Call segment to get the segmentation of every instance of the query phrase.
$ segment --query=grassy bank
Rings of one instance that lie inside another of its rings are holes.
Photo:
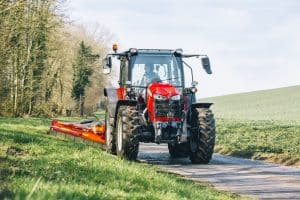
[[[48,129],[50,120],[44,119],[12,119],[0,118],[0,199],[6,198],[11,199],[124,199],[239,199],[240,197],[222,192],[217,191],[207,185],[191,182],[172,175],[161,172],[158,168],[145,164],[123,161],[114,156],[105,153],[96,146],[89,146],[82,142],[78,141],[73,142],[68,139],[45,134]]]
[[[203,99],[202,101],[207,101],[215,103],[212,108],[216,118],[217,132],[217,143],[215,151],[224,154],[270,161],[281,164],[292,165],[300,167],[300,86],[294,86],[283,88],[236,94]]]
[[[300,123],[296,122],[265,121],[238,120],[220,119],[220,118],[216,120],[217,124],[217,142],[215,152],[241,157],[264,160],[281,164],[300,167]]]

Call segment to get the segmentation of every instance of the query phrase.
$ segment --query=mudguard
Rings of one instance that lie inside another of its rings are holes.
[[[191,108],[210,108],[211,105],[213,105],[213,103],[193,103],[191,106]]]
[[[115,116],[115,114],[116,108],[118,100],[117,92],[116,88],[104,88],[104,95],[106,98],[106,107],[108,111],[110,119],[111,118]]]
[[[137,101],[131,100],[127,100],[121,99],[121,95],[117,93],[119,92],[118,89],[114,88],[105,88],[104,91],[104,95],[106,98],[106,106],[108,110],[109,116],[111,118],[112,118],[116,119],[117,115],[117,113],[119,106],[125,105],[134,106],[137,104]],[[117,120],[114,120],[114,126],[116,122],[115,121]]]

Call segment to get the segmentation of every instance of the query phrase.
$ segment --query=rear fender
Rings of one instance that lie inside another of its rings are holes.
[[[135,106],[137,105],[137,101],[121,99],[123,98],[123,94],[122,93],[124,89],[125,88],[104,88],[104,95],[106,98],[106,106],[110,118],[114,118],[114,127],[116,123],[116,119],[118,110],[119,107],[124,105]]]
[[[106,98],[106,108],[108,111],[108,113],[110,118],[114,117],[116,109],[117,103],[119,101],[116,88],[104,88],[104,95]]]

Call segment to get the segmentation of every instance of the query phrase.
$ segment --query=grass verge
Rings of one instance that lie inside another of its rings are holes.
[[[50,120],[33,118],[25,119],[0,118],[0,199],[84,199],[198,199],[240,199],[241,197],[235,195],[217,191],[208,185],[196,183],[166,173],[162,173],[157,167],[138,163],[121,160],[100,150],[98,146],[90,146],[78,141],[73,142],[63,138],[45,134],[49,127]]]
[[[263,120],[238,120],[217,118],[216,122],[217,126],[217,137],[215,151],[223,154],[241,157],[268,161],[280,164],[289,165],[300,167],[300,122],[295,122]]]

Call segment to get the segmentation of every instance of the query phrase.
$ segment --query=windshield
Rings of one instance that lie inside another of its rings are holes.
[[[140,86],[145,87],[149,84],[153,82],[158,82],[169,83],[176,87],[182,86],[182,73],[179,65],[176,58],[173,54],[163,54],[159,55],[155,54],[139,54],[133,59],[132,70],[132,86]]]

